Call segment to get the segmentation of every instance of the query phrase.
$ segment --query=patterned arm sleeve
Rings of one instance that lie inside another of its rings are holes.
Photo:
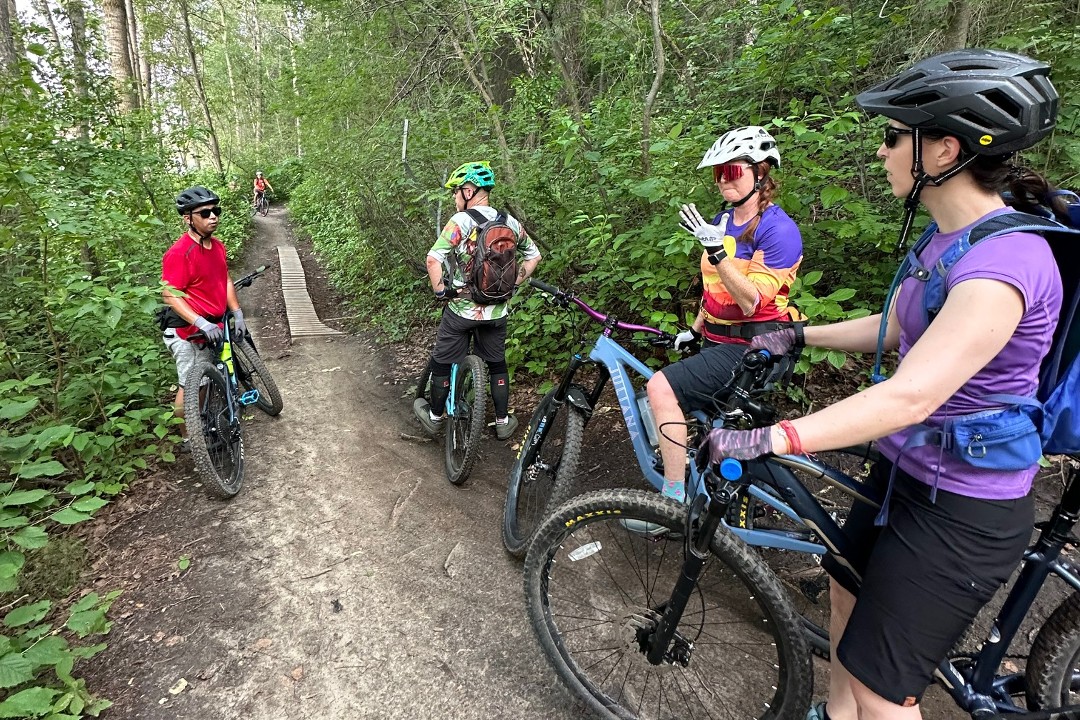
[[[747,279],[758,289],[762,304],[770,303],[783,288],[788,288],[793,281],[802,259],[802,246],[801,235],[794,223],[789,220],[783,223],[773,223],[763,230],[758,239],[758,243],[747,270]]]

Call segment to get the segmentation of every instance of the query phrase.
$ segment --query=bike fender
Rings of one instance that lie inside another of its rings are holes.
[[[571,385],[568,391],[567,398],[567,403],[581,411],[586,421],[590,419],[593,412],[593,408],[589,401],[586,391],[580,385]]]

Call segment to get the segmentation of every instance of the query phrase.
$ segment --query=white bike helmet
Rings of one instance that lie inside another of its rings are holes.
[[[746,159],[753,163],[768,161],[772,166],[780,168],[780,157],[775,139],[761,126],[748,126],[732,130],[719,137],[703,157],[698,169],[719,165],[740,159]]]

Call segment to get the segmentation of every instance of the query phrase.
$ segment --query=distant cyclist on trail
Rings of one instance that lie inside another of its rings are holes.
[[[711,167],[715,183],[728,207],[707,223],[693,204],[682,206],[681,226],[696,236],[704,248],[699,260],[703,283],[703,295],[699,311],[690,329],[679,334],[674,347],[678,350],[703,337],[705,348],[699,353],[656,372],[647,384],[647,394],[656,423],[665,479],[664,494],[682,500],[685,496],[686,412],[712,407],[712,395],[727,385],[753,337],[791,325],[802,316],[788,304],[788,294],[802,259],[802,235],[793,220],[773,200],[778,186],[770,173],[781,164],[775,139],[763,127],[751,126],[731,130],[718,138],[697,167]]]
[[[253,185],[253,207],[258,207],[260,197],[264,194],[267,189],[274,193],[274,190],[272,186],[266,178],[261,170],[257,170]]]
[[[177,417],[184,418],[184,397],[186,376],[201,354],[210,353],[205,340],[191,341],[190,336],[200,331],[212,344],[224,339],[223,317],[227,308],[233,311],[235,326],[234,335],[241,338],[246,332],[246,325],[228,270],[225,247],[221,241],[213,236],[221,214],[220,199],[214,192],[203,187],[192,187],[180,193],[176,199],[176,208],[188,229],[165,253],[162,263],[162,279],[168,286],[163,292],[163,300],[168,309],[163,320],[163,340],[175,359],[178,381],[178,389],[174,404]],[[186,426],[180,425],[181,435],[186,439]]]
[[[452,364],[464,362],[468,353],[470,336],[474,343],[474,353],[488,365],[492,400],[496,417],[495,434],[501,441],[510,438],[518,424],[514,416],[508,414],[510,385],[504,350],[508,309],[506,301],[484,304],[475,300],[480,293],[466,281],[473,274],[480,222],[496,221],[504,225],[516,237],[516,254],[522,261],[516,267],[516,278],[510,278],[509,292],[529,278],[541,260],[541,254],[518,221],[508,214],[502,214],[489,205],[489,194],[495,184],[494,174],[488,162],[468,162],[456,168],[444,186],[452,191],[456,210],[427,254],[426,265],[431,287],[437,298],[445,303],[430,363],[432,372],[430,405],[427,399],[417,399],[414,404],[414,414],[428,432],[435,434],[442,431]]]
[[[813,453],[876,440],[883,459],[871,468],[869,481],[882,491],[882,508],[857,502],[843,528],[859,555],[847,555],[862,586],[850,587],[832,579],[830,636],[832,647],[828,701],[812,708],[807,720],[916,720],[922,716],[918,705],[938,665],[1021,560],[1033,531],[1034,505],[1031,489],[1041,451],[1037,428],[1014,401],[1035,396],[1042,361],[1051,345],[1064,297],[1061,276],[1051,248],[1042,235],[1009,229],[1027,222],[1004,203],[1002,190],[1024,202],[1047,197],[1047,180],[1022,165],[1018,154],[1054,132],[1060,100],[1043,62],[1008,52],[967,48],[927,58],[855,98],[865,112],[885,116],[884,139],[877,152],[894,196],[907,199],[902,246],[920,203],[936,223],[888,308],[885,341],[879,341],[881,314],[840,323],[805,328],[805,345],[854,352],[899,351],[899,363],[892,376],[811,415],[750,431],[712,430],[708,441],[710,458],[752,459],[766,454]],[[782,355],[796,343],[795,331],[786,329],[755,338],[752,345]],[[833,574],[835,560],[828,554],[821,565]]]

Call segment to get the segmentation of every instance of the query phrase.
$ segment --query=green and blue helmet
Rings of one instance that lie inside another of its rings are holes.
[[[470,183],[481,189],[489,189],[495,186],[495,177],[488,161],[479,161],[477,162],[467,162],[459,166],[449,177],[445,184],[447,189],[455,189],[466,183]]]

